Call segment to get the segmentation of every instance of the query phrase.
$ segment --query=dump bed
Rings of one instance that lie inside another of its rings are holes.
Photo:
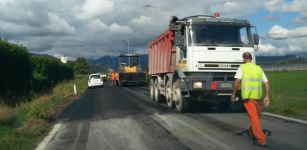
[[[176,49],[173,41],[174,39],[174,34],[171,30],[167,30],[155,39],[153,41],[149,42],[148,48],[149,52],[148,53],[149,61],[148,65],[149,69],[149,75],[160,74],[165,73],[174,72],[175,66],[175,57]]]

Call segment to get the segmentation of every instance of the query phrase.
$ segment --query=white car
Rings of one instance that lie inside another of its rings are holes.
[[[107,75],[105,73],[101,73],[100,75],[101,79],[105,82],[107,81]]]
[[[91,74],[89,77],[88,82],[88,86],[89,88],[94,87],[102,87],[104,86],[104,82],[103,79],[102,79],[100,74],[98,73],[94,73],[96,74]]]

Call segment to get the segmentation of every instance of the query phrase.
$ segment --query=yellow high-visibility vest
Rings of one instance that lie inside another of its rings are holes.
[[[263,70],[258,66],[254,64],[250,63],[246,63],[241,65],[242,74],[241,83],[241,89],[242,99],[245,100],[250,98],[259,100],[263,98],[263,82],[262,78]]]

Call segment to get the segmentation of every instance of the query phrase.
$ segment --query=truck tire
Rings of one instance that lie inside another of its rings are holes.
[[[155,88],[154,90],[155,87],[154,82],[155,84],[153,77],[150,81],[150,99],[153,101],[155,101]]]
[[[187,112],[189,108],[189,103],[187,99],[188,98],[184,98],[181,93],[181,91],[179,85],[179,80],[176,80],[173,85],[173,99],[175,103],[177,111],[179,111],[181,113]]]
[[[154,96],[155,94],[154,99],[156,103],[161,103],[163,100],[163,94],[162,96],[159,89],[158,80],[157,78],[154,83]]]
[[[173,100],[172,87],[171,80],[168,80],[166,86],[166,95],[165,93],[166,97],[166,100],[167,106],[171,108],[175,108],[175,105]]]

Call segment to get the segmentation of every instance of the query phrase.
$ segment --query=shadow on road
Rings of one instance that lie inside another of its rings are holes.
[[[241,103],[233,104],[229,105],[231,106],[220,104],[216,104],[205,102],[195,102],[191,104],[191,108],[189,112],[190,113],[224,113],[245,113],[246,111],[244,107]]]
[[[230,106],[228,106],[224,104],[217,103],[201,102],[194,102],[190,104],[191,108],[187,113],[196,113],[194,114],[201,113],[245,113],[246,111],[242,103],[239,103],[233,104]],[[150,100],[149,93],[149,88],[147,87],[131,86],[133,87],[126,87],[130,90],[142,92],[140,91],[146,91],[147,93],[147,99],[142,101],[145,101],[151,105],[150,103],[155,103]],[[157,109],[161,109],[165,110],[165,108],[170,110],[172,109],[168,108],[167,107],[166,101],[164,101],[158,105],[160,105],[161,106]],[[152,106],[155,107],[159,107],[157,106]],[[137,97],[137,95],[134,96]]]

